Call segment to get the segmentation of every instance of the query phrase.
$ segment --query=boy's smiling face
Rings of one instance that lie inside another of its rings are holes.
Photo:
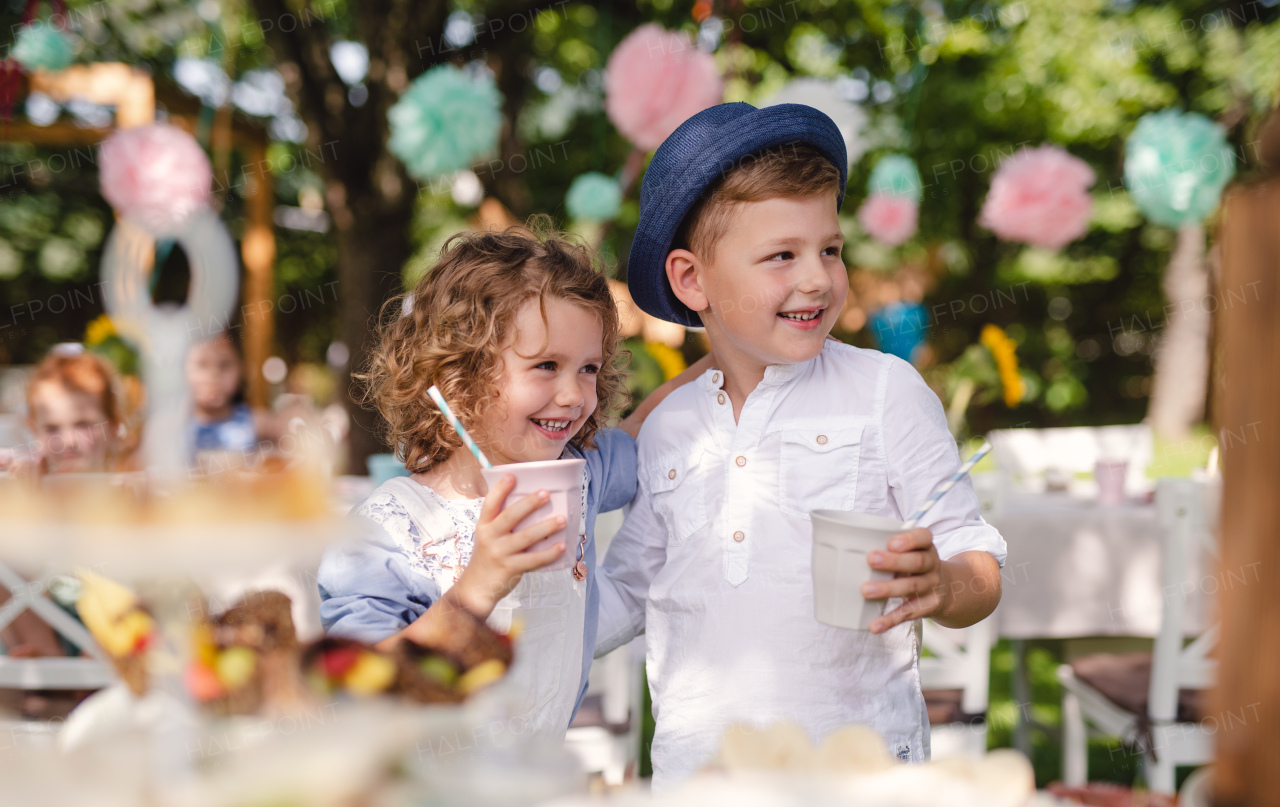
[[[737,365],[754,374],[769,365],[804,362],[817,357],[842,308],[848,292],[848,276],[841,257],[842,239],[834,196],[824,195],[800,199],[778,197],[735,205],[725,234],[718,240],[709,259],[701,259],[688,250],[674,249],[667,257],[667,276],[677,297],[702,317],[718,361],[727,371]]]

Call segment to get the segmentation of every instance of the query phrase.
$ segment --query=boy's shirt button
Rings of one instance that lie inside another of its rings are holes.
[[[721,393],[717,395],[717,400],[719,404],[723,405],[725,402],[725,394]]]
[[[714,373],[712,377],[712,382],[716,384],[720,383],[720,377],[718,373]]]
[[[672,480],[676,479],[677,473],[675,469],[670,469],[668,473],[668,478]]]
[[[733,534],[733,539],[737,542],[742,542],[745,538],[745,534],[741,531],[735,531]]]
[[[820,445],[825,445],[828,441],[828,437],[825,435],[820,435],[816,437],[816,442]]]
[[[745,466],[746,462],[746,457],[739,455],[735,461],[738,466],[741,467]]]

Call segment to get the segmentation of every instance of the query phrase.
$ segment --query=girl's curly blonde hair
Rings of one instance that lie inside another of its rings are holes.
[[[488,410],[500,399],[501,348],[513,339],[517,314],[527,300],[554,297],[579,305],[599,316],[603,326],[603,361],[597,377],[598,406],[570,442],[581,448],[593,448],[593,436],[626,402],[625,381],[619,359],[619,317],[605,277],[590,249],[552,230],[545,218],[534,218],[527,227],[512,227],[502,232],[460,233],[447,240],[438,263],[419,281],[409,297],[392,299],[382,311],[400,314],[380,328],[380,344],[360,378],[364,385],[363,403],[375,406],[387,423],[386,439],[411,473],[421,473],[462,448],[462,442],[428,396],[427,389],[436,384],[464,425],[474,432]]]

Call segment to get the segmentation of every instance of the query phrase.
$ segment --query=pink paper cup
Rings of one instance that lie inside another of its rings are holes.
[[[903,532],[903,523],[883,516],[831,510],[819,510],[810,512],[813,535],[812,573],[814,584],[815,616],[818,621],[836,627],[858,630],[869,630],[872,622],[882,614],[886,599],[866,600],[861,593],[863,583],[893,579],[892,573],[872,569],[868,564],[868,555],[874,550],[886,550],[891,537]]]
[[[1127,461],[1121,460],[1098,460],[1095,465],[1095,478],[1098,488],[1098,500],[1100,505],[1117,505],[1125,502],[1126,494]]]
[[[550,495],[549,501],[517,524],[513,531],[520,530],[557,515],[566,517],[565,527],[533,545],[527,552],[548,549],[558,542],[566,544],[564,554],[540,570],[557,570],[571,568],[577,560],[578,532],[581,519],[581,496],[585,459],[565,459],[540,462],[514,463],[481,470],[490,489],[505,475],[510,474],[516,478],[515,488],[506,498],[505,506],[510,507],[524,497],[546,489]]]

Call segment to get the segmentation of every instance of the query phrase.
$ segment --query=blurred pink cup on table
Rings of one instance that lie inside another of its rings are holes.
[[[1098,503],[1102,505],[1115,505],[1123,503],[1126,497],[1127,460],[1098,460],[1095,465],[1095,478],[1098,488]]]

